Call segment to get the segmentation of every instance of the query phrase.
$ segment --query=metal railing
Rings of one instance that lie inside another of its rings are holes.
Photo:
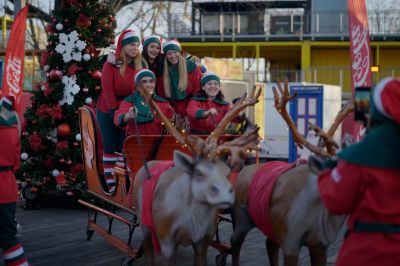
[[[307,12],[302,9],[291,9],[285,10],[279,9],[279,11],[271,10],[266,10],[262,12],[204,12],[196,14],[193,26],[190,17],[180,14],[173,14],[168,17],[168,32],[170,37],[176,37],[205,36],[209,37],[216,36],[239,36],[243,37],[266,36],[323,36],[348,36],[348,16],[346,11]],[[400,10],[396,10],[376,11],[372,10],[368,12],[370,35],[400,35]]]

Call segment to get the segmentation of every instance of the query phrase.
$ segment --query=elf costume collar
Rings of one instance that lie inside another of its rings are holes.
[[[386,78],[379,82],[373,90],[371,100],[371,118],[379,123],[378,126],[371,128],[362,141],[348,147],[337,155],[341,159],[356,164],[365,166],[389,169],[400,169],[400,85],[400,80],[391,78]]]
[[[169,69],[170,84],[171,92],[171,100],[184,100],[186,97],[186,91],[183,91],[179,90],[179,70],[178,65],[174,65],[176,66],[170,66]],[[193,72],[196,68],[196,64],[186,59],[187,70],[187,74]]]
[[[136,107],[138,112],[136,120],[139,123],[147,123],[152,122],[154,121],[154,117],[153,112],[150,106],[146,101],[142,95],[141,96],[140,92],[136,91],[134,94],[129,97],[126,101],[131,103]],[[160,102],[168,102],[168,101],[158,96],[157,94],[153,93],[153,100]]]

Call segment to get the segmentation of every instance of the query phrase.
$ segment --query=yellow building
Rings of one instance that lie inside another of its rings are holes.
[[[282,75],[288,76],[291,81],[314,82],[339,85],[347,92],[351,91],[350,60],[347,8],[347,1],[341,0],[327,2],[319,0],[279,1],[233,1],[194,0],[193,17],[190,23],[186,22],[187,28],[182,28],[181,16],[172,16],[169,31],[171,37],[178,38],[186,52],[202,57],[229,58],[239,60],[243,58],[253,58],[254,63],[252,69],[258,73],[257,80],[262,82],[271,81]],[[378,66],[379,71],[374,73],[374,83],[387,76],[400,76],[400,17],[398,12],[387,10],[369,13],[369,23],[373,66]]]

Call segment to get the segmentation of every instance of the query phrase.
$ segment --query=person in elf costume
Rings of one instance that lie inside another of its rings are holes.
[[[200,95],[192,98],[189,103],[186,111],[189,119],[191,131],[192,134],[200,134],[207,135],[211,133],[229,110],[231,108],[231,104],[224,100],[224,96],[220,88],[220,79],[214,72],[205,72],[201,79],[201,85],[202,87]]]
[[[380,265],[391,266],[400,265],[400,134],[400,79],[385,78],[376,85],[372,92],[368,131],[363,140],[348,147],[338,154],[338,158],[336,162],[329,160],[324,164],[325,168],[318,178],[318,185],[322,201],[332,214],[350,214],[347,222],[348,228],[348,233],[342,246],[336,262],[336,266],[353,265]]]
[[[187,128],[189,126],[189,122],[186,116],[186,109],[191,97],[197,96],[201,91],[200,84],[201,72],[200,67],[193,62],[187,59],[181,55],[182,50],[178,41],[174,40],[170,40],[163,43],[163,51],[165,55],[163,74],[163,78],[158,80],[157,89],[157,94],[162,97],[168,100],[175,111],[177,115],[177,124],[183,123],[183,128]]]
[[[117,58],[121,63],[117,66],[107,62],[103,65],[101,81],[102,86],[102,90],[97,103],[96,109],[97,120],[99,124],[102,136],[104,148],[103,155],[104,174],[111,192],[115,186],[115,180],[112,175],[113,168],[116,162],[121,159],[115,152],[122,153],[122,145],[125,138],[125,132],[113,124],[114,113],[118,108],[123,99],[134,92],[134,85],[132,80],[136,72],[142,68],[142,58],[139,50],[140,40],[140,36],[132,30],[124,30],[118,38],[116,53]]]
[[[161,38],[156,35],[150,35],[152,36],[145,37],[143,41],[143,49],[141,53],[144,63],[145,61],[146,68],[150,69],[155,74],[156,78],[162,77],[164,54],[161,53]],[[114,53],[110,53],[107,57],[107,62],[114,65],[116,64],[116,57]]]
[[[3,96],[0,102],[0,189],[0,245],[3,251],[3,258],[5,265],[28,265],[23,248],[16,237],[17,231],[17,223],[15,219],[16,205],[18,198],[18,191],[14,172],[19,168],[20,162],[20,142],[19,137],[20,131],[20,127],[17,113],[13,110],[14,98],[10,96]]]
[[[145,90],[152,95],[153,100],[168,119],[172,120],[174,116],[174,112],[168,101],[158,96],[155,92],[156,77],[152,71],[146,69],[142,69],[136,74],[134,79],[136,90],[133,94],[125,98],[118,109],[115,113],[114,120],[115,125],[122,127],[126,127],[127,135],[136,134],[135,119],[138,127],[139,134],[144,135],[161,135],[164,129],[163,125],[151,106],[146,101],[143,95],[143,91]]]

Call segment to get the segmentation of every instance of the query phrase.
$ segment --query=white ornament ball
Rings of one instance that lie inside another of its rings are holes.
[[[81,141],[81,134],[77,134],[75,137],[75,138],[77,141]]]
[[[91,97],[87,97],[85,100],[86,105],[87,104],[91,104],[93,101]]]
[[[89,61],[91,57],[90,54],[85,54],[84,53],[83,58],[85,61]]]
[[[46,89],[46,88],[43,84],[41,87],[42,92],[43,91],[47,90]]]
[[[50,66],[48,65],[44,65],[43,69],[46,73],[47,72],[50,70]]]
[[[55,177],[56,177],[60,174],[59,170],[55,169],[52,171],[52,175]]]
[[[60,31],[61,30],[63,29],[63,25],[61,23],[57,23],[56,25],[56,29]]]
[[[21,159],[23,160],[27,160],[28,158],[28,154],[24,152],[24,153],[21,154]]]

